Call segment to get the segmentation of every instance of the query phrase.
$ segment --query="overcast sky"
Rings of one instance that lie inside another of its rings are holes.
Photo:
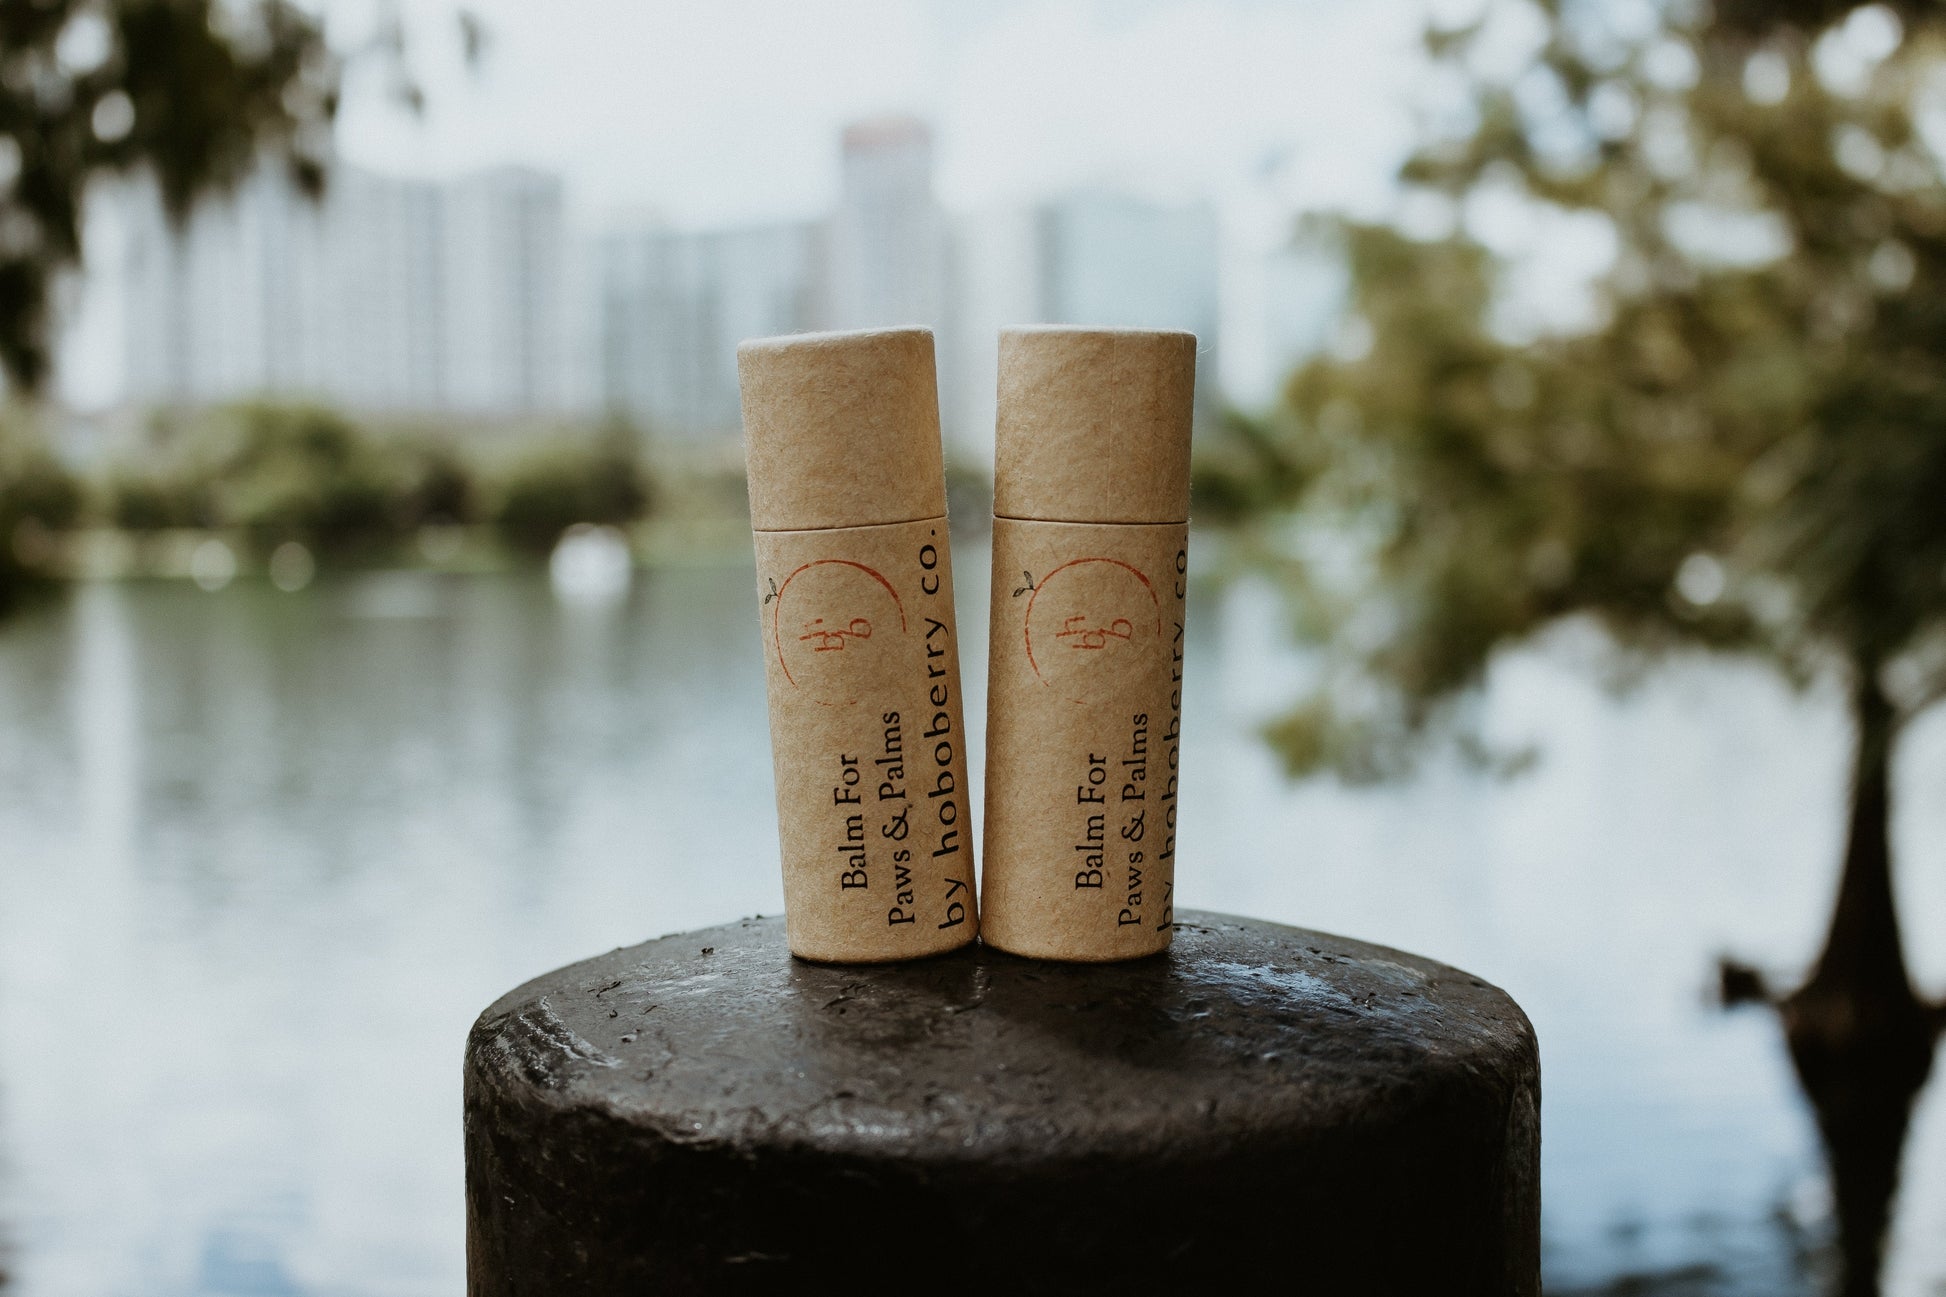
[[[653,210],[684,225],[823,212],[835,193],[836,133],[847,119],[882,111],[916,112],[937,126],[941,193],[948,206],[983,206],[1100,180],[1161,195],[1229,192],[1252,183],[1266,157],[1288,153],[1295,161],[1284,178],[1327,204],[1380,190],[1411,128],[1407,106],[1425,8],[1414,0],[553,0],[481,0],[473,5],[491,33],[483,65],[470,74],[459,59],[453,0],[406,0],[414,61],[430,95],[425,119],[415,124],[384,104],[376,62],[353,80],[340,140],[347,157],[391,170],[440,173],[516,158],[563,172],[580,211]],[[348,43],[370,26],[370,0],[338,0],[328,7],[334,38]]]

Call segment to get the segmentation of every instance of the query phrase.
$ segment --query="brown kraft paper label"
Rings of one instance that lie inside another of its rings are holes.
[[[1163,950],[1171,939],[1181,720],[1187,525],[1074,524],[995,518],[983,857],[984,939],[1003,950],[1034,957],[1084,961],[1129,959]]]
[[[755,532],[755,538],[789,945],[799,957],[836,962],[880,962],[928,955],[967,944],[978,932],[956,629],[945,518],[877,526],[798,532]]]

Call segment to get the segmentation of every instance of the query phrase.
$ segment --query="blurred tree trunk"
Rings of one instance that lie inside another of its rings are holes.
[[[1812,977],[1800,995],[1832,994],[1871,1004],[1890,1014],[1912,1013],[1924,1017],[1906,970],[1891,876],[1890,809],[1891,760],[1898,733],[1898,717],[1877,680],[1876,663],[1860,663],[1851,701],[1856,735],[1849,824],[1839,890],[1825,946]]]
[[[1900,1157],[1912,1104],[1930,1069],[1936,1028],[1933,1013],[1915,994],[1905,964],[1891,876],[1890,776],[1900,719],[1878,683],[1875,662],[1859,662],[1852,705],[1856,736],[1850,815],[1841,880],[1825,947],[1809,980],[1781,1006],[1792,1059],[1815,1110],[1831,1172],[1842,1271],[1835,1290],[1845,1297],[1877,1297],[1885,1234],[1897,1185]]]

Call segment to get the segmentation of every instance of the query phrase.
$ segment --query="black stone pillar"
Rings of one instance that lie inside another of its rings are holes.
[[[465,1064],[469,1292],[475,1297],[717,1293],[1286,1292],[1304,1294],[1538,1294],[1539,1080],[1535,1035],[1516,1003],[1478,978],[1421,958],[1320,933],[1223,916],[1188,913],[1168,954],[1126,964],[1062,965],[1022,960],[980,947],[901,966],[820,966],[790,959],[780,920],[753,920],[622,949],[543,976],[501,998],[474,1025]]]

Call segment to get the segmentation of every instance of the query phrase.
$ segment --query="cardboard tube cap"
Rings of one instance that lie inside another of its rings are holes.
[[[743,342],[737,350],[753,528],[766,531],[810,530],[877,525],[938,517],[946,512],[932,333],[922,328],[781,336]]]
[[[999,346],[994,513],[1006,518],[1087,523],[1180,523],[1188,519],[1190,442],[1194,391],[1196,337],[1185,331],[1036,327],[1002,330]]]

